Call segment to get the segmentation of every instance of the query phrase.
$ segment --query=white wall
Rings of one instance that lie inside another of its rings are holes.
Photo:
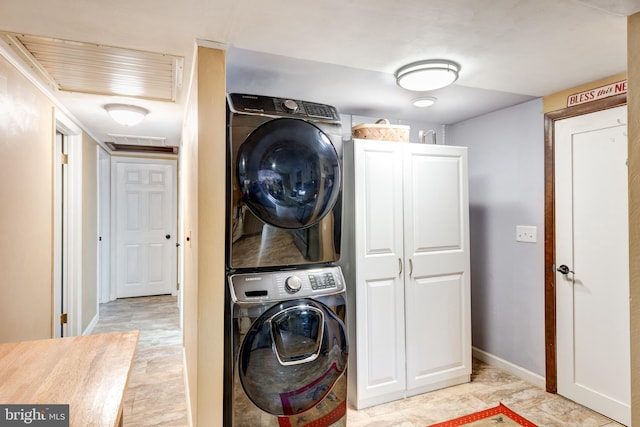
[[[544,313],[544,125],[541,98],[452,125],[447,127],[447,144],[469,147],[469,177],[472,309],[472,330],[474,347],[541,376],[545,374]],[[516,225],[532,225],[537,227],[538,243],[515,242]]]

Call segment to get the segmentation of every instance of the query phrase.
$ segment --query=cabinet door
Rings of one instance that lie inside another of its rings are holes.
[[[357,299],[356,306],[358,390],[358,407],[363,407],[403,397],[406,386],[404,334],[404,290],[401,278],[403,241],[402,208],[402,144],[365,140],[355,140],[355,203]]]
[[[405,276],[407,384],[408,390],[422,388],[416,392],[428,390],[433,385],[471,374],[470,299],[467,178],[466,148],[428,145],[406,144],[404,155],[404,253],[409,265]]]

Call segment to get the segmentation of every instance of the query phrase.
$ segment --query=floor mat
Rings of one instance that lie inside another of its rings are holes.
[[[451,420],[431,425],[430,427],[458,427],[462,426],[469,427],[487,427],[497,425],[503,427],[537,427],[537,426],[511,410],[501,403],[498,406]]]

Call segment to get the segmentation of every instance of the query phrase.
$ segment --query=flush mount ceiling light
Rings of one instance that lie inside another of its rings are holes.
[[[446,60],[425,60],[412,63],[402,67],[395,73],[397,85],[405,89],[415,91],[430,91],[445,87],[451,84],[457,80],[460,69],[460,65],[452,61]]]
[[[422,97],[414,99],[412,101],[413,106],[421,108],[424,108],[432,106],[437,100],[437,98],[433,97]]]
[[[147,109],[133,105],[121,104],[106,104],[104,107],[111,117],[119,124],[127,126],[133,126],[141,122],[149,112]]]

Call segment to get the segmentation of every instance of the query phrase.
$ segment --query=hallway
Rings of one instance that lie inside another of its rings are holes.
[[[124,398],[123,411],[124,427],[162,426],[171,427],[187,427],[187,418],[183,366],[182,337],[179,321],[179,313],[176,297],[167,295],[149,297],[120,299],[104,304],[100,304],[100,319],[93,331],[93,334],[129,330],[140,330],[140,337],[127,391]]]

